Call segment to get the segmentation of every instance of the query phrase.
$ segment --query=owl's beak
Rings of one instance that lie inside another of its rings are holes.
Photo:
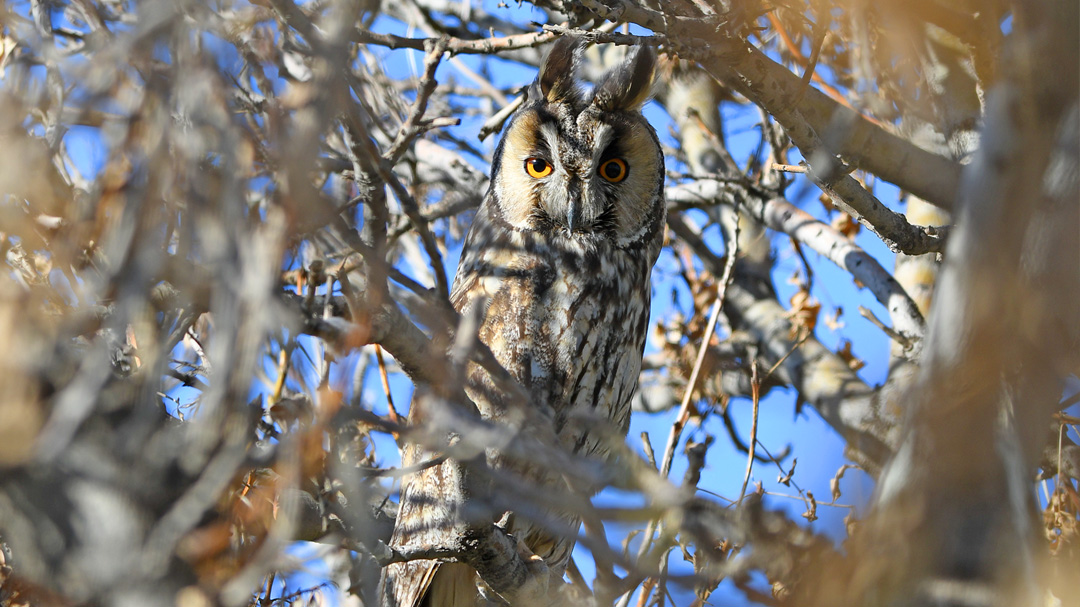
[[[583,227],[584,213],[584,203],[581,190],[581,185],[576,179],[572,179],[568,185],[569,205],[568,205],[566,218],[568,231],[572,233]]]
[[[567,213],[567,227],[572,234],[576,229],[581,227],[583,204],[579,197],[571,200]]]

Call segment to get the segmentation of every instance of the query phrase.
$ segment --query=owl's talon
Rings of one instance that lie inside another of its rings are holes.
[[[515,591],[515,595],[519,599],[510,603],[529,605],[548,594],[550,582],[549,568],[545,560],[530,549],[521,538],[516,538],[517,553],[524,563],[528,576],[523,585]]]

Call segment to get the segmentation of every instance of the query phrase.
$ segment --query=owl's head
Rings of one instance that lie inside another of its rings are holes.
[[[503,219],[516,229],[549,231],[577,238],[606,238],[626,247],[653,235],[663,220],[663,156],[655,132],[639,111],[649,95],[657,55],[651,48],[642,46],[631,49],[620,65],[609,73],[586,95],[574,77],[582,46],[579,39],[565,37],[558,40],[542,64],[537,81],[530,87],[525,104],[515,113],[496,152],[492,178],[494,198]]]

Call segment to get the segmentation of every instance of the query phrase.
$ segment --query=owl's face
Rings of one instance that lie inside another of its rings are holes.
[[[648,95],[655,63],[655,53],[648,46],[631,49],[622,65],[600,82],[590,96],[583,93],[573,79],[580,43],[572,38],[561,38],[544,62],[538,80],[530,89],[527,103],[515,114],[496,153],[493,174],[494,196],[503,219],[516,229],[545,231],[583,239],[607,238],[624,247],[640,240],[652,229],[663,201],[663,158],[655,132],[639,111]]]

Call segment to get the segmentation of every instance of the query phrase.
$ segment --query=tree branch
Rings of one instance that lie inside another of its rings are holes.
[[[902,287],[874,258],[830,226],[819,221],[782,198],[768,199],[731,184],[705,180],[698,181],[668,189],[666,195],[670,202],[699,205],[710,201],[721,202],[728,198],[725,193],[738,195],[740,206],[752,217],[767,227],[783,232],[814,250],[850,273],[854,278],[867,287],[879,302],[888,310],[894,329],[909,339],[919,341],[926,330],[924,320],[916,305]],[[919,347],[916,342],[910,355],[917,358]]]
[[[775,371],[818,411],[822,418],[847,440],[849,457],[871,471],[878,471],[890,454],[890,446],[896,443],[896,422],[885,413],[874,390],[865,384],[843,360],[811,336],[796,349],[797,341],[790,336],[790,320],[787,313],[774,298],[757,297],[753,292],[757,289],[736,271],[735,279],[729,287],[725,311],[734,326],[752,334],[761,346],[760,355],[770,362],[776,362],[787,356]],[[718,274],[723,271],[723,261],[714,255],[697,233],[697,229],[677,213],[668,213],[668,227],[691,247],[710,271]]]
[[[831,152],[842,156],[855,166],[874,174],[945,209],[953,209],[959,185],[960,164],[930,152],[875,125],[853,110],[843,106],[812,87],[803,90],[800,78],[742,39],[739,30],[746,18],[734,13],[710,19],[669,16],[620,0],[584,0],[582,4],[606,19],[617,22],[624,20],[665,34],[670,41],[679,41],[677,51],[697,61],[711,74],[769,112],[787,130],[797,129],[804,123],[816,132],[828,134]],[[702,40],[708,44],[692,45],[690,40]],[[811,156],[804,149],[804,157]]]

